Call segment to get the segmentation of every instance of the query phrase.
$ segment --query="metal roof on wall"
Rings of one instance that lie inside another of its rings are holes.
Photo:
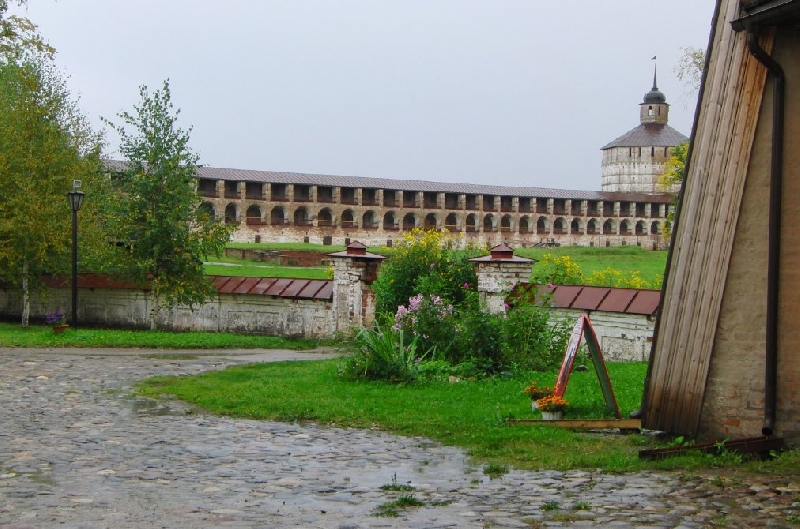
[[[531,284],[520,284],[512,293],[512,297],[519,297],[534,292],[537,300],[548,302],[550,307],[569,309],[655,316],[660,302],[660,291],[656,290],[570,285],[539,286]]]
[[[228,168],[198,167],[197,178],[213,180],[326,186],[407,191],[440,192],[444,193],[526,197],[535,198],[574,199],[584,200],[668,203],[673,199],[671,194],[653,194],[554,189],[548,188],[503,186],[465,183],[451,183],[416,180],[408,180],[286,172],[248,170]],[[114,160],[105,160],[105,165],[112,171],[124,171],[126,166],[125,162]],[[487,179],[491,179],[492,175],[487,175]]]
[[[222,294],[240,294],[323,301],[332,301],[333,281],[325,280],[291,279],[283,278],[264,278],[217,276],[207,276],[213,283],[218,292]],[[78,274],[78,288],[131,289],[143,288],[130,282],[114,280],[101,274]],[[71,279],[66,276],[59,276],[45,278],[45,284],[52,288],[71,288]]]

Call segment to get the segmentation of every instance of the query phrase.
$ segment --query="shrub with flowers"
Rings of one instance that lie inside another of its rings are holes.
[[[533,381],[531,385],[528,386],[523,389],[523,393],[531,398],[531,400],[538,400],[542,398],[550,395],[553,393],[553,389],[548,386],[538,386],[536,381]]]
[[[66,316],[62,311],[58,310],[53,312],[46,315],[45,320],[46,323],[51,326],[60,326],[66,324]]]
[[[566,410],[569,404],[564,398],[553,395],[548,395],[537,400],[537,405],[539,410],[545,412],[557,412]]]
[[[454,304],[458,304],[463,300],[465,292],[461,285],[477,285],[477,279],[473,264],[467,260],[485,254],[486,248],[465,243],[446,233],[434,230],[424,230],[415,228],[401,237],[390,251],[390,258],[381,266],[377,280],[371,285],[376,295],[376,308],[379,313],[393,313],[410,298],[418,294],[434,294]]]
[[[446,302],[439,296],[419,294],[410,298],[407,305],[400,305],[394,316],[394,330],[409,333],[414,337],[420,339],[421,348],[431,357],[444,358],[452,342],[453,333],[456,329],[453,322],[453,305]]]

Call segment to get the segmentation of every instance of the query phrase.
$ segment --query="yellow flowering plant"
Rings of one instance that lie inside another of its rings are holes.
[[[550,394],[537,400],[537,405],[539,410],[545,412],[554,412],[563,411],[567,408],[569,404],[564,398]]]
[[[533,381],[531,385],[528,386],[523,389],[523,393],[528,396],[533,400],[538,400],[542,398],[552,394],[553,390],[549,386],[545,386],[539,387],[536,381]]]

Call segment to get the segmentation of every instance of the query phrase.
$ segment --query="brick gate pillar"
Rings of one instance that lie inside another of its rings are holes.
[[[496,314],[505,312],[505,301],[507,296],[518,283],[528,283],[535,260],[515,256],[512,249],[502,242],[490,250],[490,255],[469,260],[475,264],[478,278],[478,290],[481,302],[490,313]]]
[[[365,246],[357,241],[348,245],[346,251],[328,254],[332,261],[334,275],[333,280],[333,309],[336,333],[350,334],[353,329],[371,325],[375,319],[375,295],[370,286],[375,281],[381,262],[385,257],[367,252]]]

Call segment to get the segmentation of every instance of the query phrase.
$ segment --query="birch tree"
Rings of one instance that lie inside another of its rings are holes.
[[[91,130],[66,88],[63,79],[48,58],[31,54],[26,58],[0,61],[0,194],[0,280],[21,288],[23,299],[21,325],[28,326],[31,294],[41,288],[45,274],[66,273],[70,267],[71,215],[66,196],[74,180],[81,180],[87,195],[101,196],[104,183],[99,158],[101,138]],[[100,225],[93,222],[97,212],[90,199],[81,213],[90,241],[103,242],[94,230]],[[83,255],[87,257],[91,254],[90,244]]]
[[[181,304],[192,306],[209,298],[214,293],[213,286],[204,274],[203,257],[221,253],[230,236],[230,230],[224,223],[211,217],[200,205],[201,201],[197,191],[196,169],[198,157],[189,147],[190,131],[178,127],[179,110],[173,108],[169,83],[165,81],[161,90],[150,92],[146,86],[140,87],[140,101],[130,113],[126,111],[118,114],[121,125],[105,120],[120,136],[120,151],[125,159],[125,167],[119,181],[120,196],[116,221],[116,230],[129,247],[130,277],[141,283],[148,283],[152,290],[151,328],[156,329],[159,310]]]

